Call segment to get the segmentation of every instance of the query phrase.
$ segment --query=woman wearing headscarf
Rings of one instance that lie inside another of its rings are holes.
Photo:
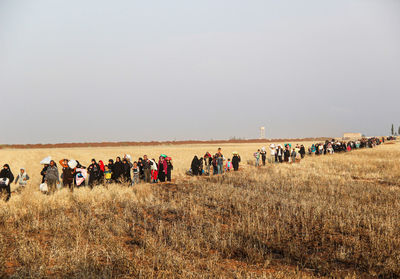
[[[167,181],[170,182],[171,182],[171,176],[173,168],[172,160],[171,157],[167,157],[166,159],[167,165]]]
[[[158,168],[158,178],[160,181],[161,182],[165,182],[166,174],[167,176],[168,167],[167,162],[163,156],[161,156],[159,157]]]
[[[131,175],[131,167],[127,159],[124,159],[123,162],[123,171],[122,178],[123,176],[123,181],[129,184],[129,186],[132,182]]]
[[[62,174],[63,186],[69,188],[72,193],[74,189],[74,187],[75,169],[70,168],[67,164],[67,167],[63,167]]]
[[[104,182],[104,178],[105,166],[102,160],[99,160],[99,164],[100,170],[99,176],[98,183],[101,184]]]
[[[8,164],[5,164],[0,172],[0,180],[1,178],[0,185],[0,192],[1,194],[6,193],[6,197],[5,201],[7,201],[10,199],[11,195],[11,190],[10,185],[14,180],[14,176]]]
[[[45,179],[47,168],[50,166],[47,164],[45,164],[40,174],[41,174],[42,178],[41,184],[42,183],[46,182],[45,181]]]
[[[305,157],[305,153],[306,153],[304,145],[302,144],[300,148],[300,151],[299,152],[301,156],[301,160],[302,159]]]
[[[284,162],[287,162],[288,164],[289,160],[291,153],[289,148],[291,147],[287,144],[286,146],[285,144],[284,158]]]
[[[123,165],[120,157],[117,157],[114,166],[114,178],[116,183],[120,183],[122,178],[123,170]]]
[[[199,174],[199,161],[197,156],[194,156],[194,157],[191,164],[192,174],[196,176]]]
[[[238,153],[234,152],[233,155],[232,160],[232,164],[234,171],[238,171],[239,169],[239,164],[241,160],[241,159]]]
[[[137,164],[139,169],[139,178],[140,180],[144,180],[145,178],[144,173],[144,169],[143,158],[139,157]]]
[[[94,185],[98,183],[99,179],[100,171],[100,167],[97,163],[95,159],[92,159],[91,162],[91,166],[90,164],[87,170],[89,174],[89,181],[88,183],[91,188],[93,188]]]
[[[49,193],[51,193],[55,192],[56,188],[56,184],[60,182],[58,169],[56,164],[54,160],[51,160],[49,165],[46,171],[46,175],[45,180],[47,183],[49,191]]]

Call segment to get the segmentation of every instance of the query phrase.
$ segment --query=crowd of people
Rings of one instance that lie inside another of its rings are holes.
[[[43,192],[52,193],[61,187],[67,187],[72,192],[75,187],[89,186],[92,190],[95,185],[108,185],[112,183],[124,184],[132,186],[139,183],[147,183],[170,182],[173,168],[172,159],[163,153],[159,157],[158,162],[154,159],[149,159],[147,155],[132,162],[131,156],[126,154],[122,157],[108,160],[108,164],[104,164],[102,160],[92,159],[88,167],[83,166],[76,160],[63,159],[59,161],[61,168],[61,173],[55,161],[48,157],[41,162],[44,166],[41,172],[42,180],[40,188]],[[293,147],[290,143],[281,145],[270,144],[269,149],[269,160],[267,149],[263,147],[253,154],[255,158],[255,166],[266,165],[267,160],[270,163],[299,163],[306,155],[317,156],[351,151],[355,149],[370,148],[385,142],[385,138],[375,138],[365,138],[355,141],[338,141],[334,139],[312,144],[307,150],[303,144],[297,144]],[[204,156],[194,156],[188,175],[198,176],[205,175],[219,175],[225,172],[238,171],[241,162],[241,158],[238,152],[233,152],[231,158],[226,158],[222,153],[222,149],[218,148],[217,152],[213,155],[207,151]],[[11,196],[11,183],[19,184],[19,189],[23,189],[27,184],[30,178],[25,169],[21,168],[15,180],[9,165],[5,164],[0,172],[0,194],[5,194],[5,201],[9,200]],[[396,138],[387,138],[388,141]]]
[[[112,183],[125,184],[131,186],[141,183],[147,183],[170,182],[173,168],[172,158],[162,153],[157,163],[155,159],[149,159],[147,154],[132,163],[131,155],[125,155],[122,159],[118,156],[115,160],[111,159],[105,165],[102,160],[97,161],[93,159],[88,167],[83,166],[79,161],[66,159],[61,159],[58,164],[62,167],[60,172],[56,162],[49,157],[42,160],[43,168],[40,173],[42,177],[40,188],[41,192],[51,193],[55,192],[58,188],[66,187],[72,192],[75,187],[89,186],[92,190],[96,185],[103,185],[107,186]],[[11,196],[11,183],[19,184],[19,189],[24,189],[30,178],[25,169],[21,167],[19,175],[15,179],[9,165],[5,164],[0,172],[0,194],[5,194],[5,200],[8,201]]]
[[[237,151],[232,153],[232,158],[225,158],[222,153],[222,149],[218,148],[217,152],[213,156],[207,151],[204,156],[199,158],[196,154],[191,162],[191,166],[187,174],[195,176],[200,175],[210,175],[212,170],[212,175],[216,175],[231,171],[231,170],[235,171],[239,171],[239,165],[241,161],[241,158]]]
[[[49,164],[45,164],[41,172],[42,178],[42,183],[46,183],[49,192],[54,192],[56,188],[60,183],[60,177],[63,185],[73,191],[74,187],[88,186],[92,188],[97,185],[108,185],[112,183],[125,184],[132,186],[141,182],[148,183],[153,183],[171,181],[171,175],[173,168],[172,159],[163,153],[159,158],[158,162],[154,159],[149,159],[147,154],[132,163],[131,155],[125,155],[122,159],[118,156],[115,160],[109,159],[106,165],[102,160],[96,161],[96,159],[91,159],[91,164],[87,167],[81,165],[79,161],[64,159],[59,161],[62,168],[61,176],[59,175],[57,166],[54,160],[50,160]]]
[[[366,148],[372,148],[380,144],[385,142],[385,138],[380,139],[375,137],[373,138],[365,138],[355,141],[339,141],[334,139],[312,144],[307,151],[303,144],[293,146],[289,143],[283,145],[279,144],[277,145],[273,144],[269,145],[270,155],[269,163],[298,163],[304,158],[306,154],[314,156],[324,155],[351,151],[355,149]],[[266,165],[267,152],[265,147],[260,148],[254,153],[255,161],[255,166],[260,166],[260,159],[263,165]]]

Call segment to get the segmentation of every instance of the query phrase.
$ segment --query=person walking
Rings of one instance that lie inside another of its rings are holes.
[[[100,167],[97,163],[95,159],[92,159],[90,164],[87,170],[89,174],[89,180],[88,185],[89,185],[92,190],[95,184],[96,186],[99,180],[100,172]]]
[[[125,159],[127,158],[123,159],[123,165],[122,163],[123,168],[122,179],[124,183],[128,183],[129,186],[132,182],[131,175],[131,167],[127,159]]]
[[[133,163],[132,171],[133,173],[132,186],[136,184],[139,184],[140,178],[140,170],[138,166],[138,163],[136,162]]]
[[[24,189],[27,184],[27,183],[30,178],[26,172],[25,168],[21,168],[20,171],[20,172],[15,181],[15,183],[16,185],[19,181],[19,185],[20,189]]]
[[[265,166],[266,162],[266,157],[267,153],[265,147],[262,147],[260,154],[261,156],[263,166]]]
[[[276,148],[275,144],[271,144],[269,147],[270,151],[270,162],[271,164],[275,162],[277,162],[276,149]]]
[[[165,182],[166,177],[168,168],[167,162],[163,156],[161,156],[159,157],[158,168],[158,178],[160,181],[161,182]]]
[[[171,177],[173,168],[172,159],[171,157],[167,157],[166,159],[167,165],[167,181],[170,182],[171,182]]]
[[[259,167],[260,163],[260,149],[258,149],[257,152],[254,153],[255,161],[255,167]]]
[[[54,193],[56,190],[56,184],[60,182],[58,169],[56,164],[54,160],[51,160],[49,165],[46,171],[45,181],[46,181],[49,191],[49,193]]]
[[[210,175],[210,171],[212,163],[212,157],[210,153],[208,151],[204,156],[205,173],[206,175]]]
[[[142,163],[143,165],[144,179],[145,183],[150,183],[151,181],[151,167],[153,164],[154,163],[149,160],[147,155],[144,155]]]
[[[45,164],[40,174],[41,174],[42,178],[42,179],[41,183],[45,183],[45,179],[47,168],[50,166],[47,164]]]
[[[284,162],[289,163],[289,159],[291,154],[290,151],[288,143],[286,146],[285,144],[284,158]]]
[[[224,157],[220,151],[218,154],[217,152],[217,166],[218,174],[222,174],[223,172]]]
[[[199,160],[197,156],[194,156],[193,161],[192,159],[191,167],[192,173],[195,177],[196,176],[199,174]]]
[[[234,171],[238,171],[239,169],[239,165],[241,161],[241,159],[238,153],[237,152],[233,152],[232,162],[232,166]]]
[[[117,157],[115,162],[114,165],[114,169],[113,171],[114,175],[114,179],[116,183],[121,183],[123,174],[123,164],[120,157]]]
[[[69,188],[70,192],[73,192],[74,190],[74,184],[75,170],[68,166],[65,168],[64,166],[62,173],[63,186]]]
[[[5,193],[6,196],[5,201],[8,201],[11,197],[11,188],[10,186],[11,184],[14,180],[14,176],[8,164],[5,164],[0,172],[0,194],[2,195]]]

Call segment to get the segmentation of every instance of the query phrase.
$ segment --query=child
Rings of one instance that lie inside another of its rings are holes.
[[[28,179],[29,181],[29,177],[24,168],[22,168],[21,167],[20,172],[15,181],[15,183],[16,185],[19,181],[19,186],[23,188],[20,189],[23,189],[27,184]]]
[[[104,168],[105,168],[104,175],[105,183],[107,184],[111,184],[112,180],[112,171],[110,170],[108,165],[105,165]]]
[[[229,158],[226,164],[226,166],[225,171],[229,172],[232,168],[232,163],[230,158]]]
[[[135,161],[132,168],[133,172],[132,186],[136,184],[139,184],[140,174],[140,170],[138,166],[138,163]]]

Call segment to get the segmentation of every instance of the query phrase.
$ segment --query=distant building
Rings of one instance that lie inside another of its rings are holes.
[[[265,127],[260,127],[260,139],[265,139]]]
[[[349,140],[354,139],[361,139],[362,137],[362,133],[344,133],[343,135],[343,139]]]

